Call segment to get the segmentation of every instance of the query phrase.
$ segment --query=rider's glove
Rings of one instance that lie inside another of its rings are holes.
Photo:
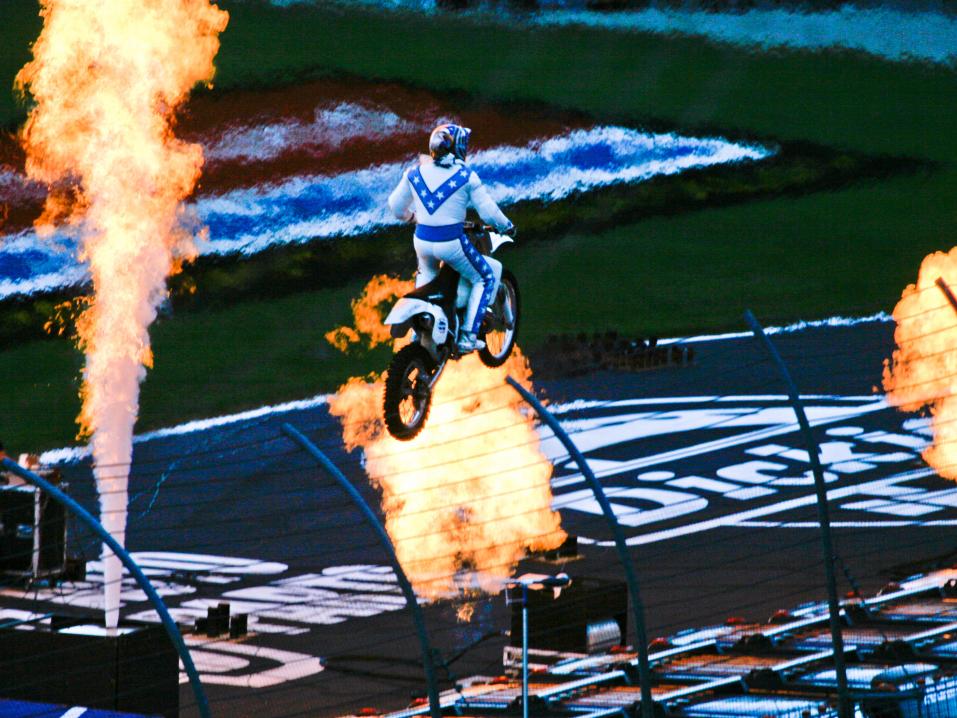
[[[504,228],[501,233],[514,239],[517,233],[517,229],[515,225],[510,222],[507,227]]]

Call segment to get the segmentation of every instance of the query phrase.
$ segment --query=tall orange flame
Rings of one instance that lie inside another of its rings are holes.
[[[412,442],[398,442],[387,433],[382,418],[383,380],[350,379],[330,401],[330,412],[341,419],[347,449],[363,449],[365,471],[381,491],[386,526],[404,569],[421,597],[434,598],[456,591],[498,590],[528,549],[541,550],[557,547],[564,538],[559,515],[551,510],[551,465],[542,452],[532,416],[526,412],[518,395],[503,382],[509,374],[531,389],[529,364],[516,347],[510,360],[496,370],[485,367],[474,353],[449,365],[436,386],[428,424]],[[386,286],[397,294],[411,286],[377,277],[353,308],[358,323],[387,298]],[[381,314],[374,324],[381,328]]]
[[[364,337],[369,347],[374,347],[391,340],[390,328],[383,324],[382,306],[387,302],[414,289],[414,282],[386,275],[376,275],[367,284],[358,298],[351,302],[354,323],[354,327],[339,327],[327,333],[324,337],[340,351],[347,351],[350,345],[362,343]]]
[[[152,359],[148,329],[165,294],[165,281],[179,263],[195,254],[192,239],[185,226],[181,202],[192,190],[202,168],[202,148],[173,137],[174,113],[197,82],[209,81],[227,14],[204,0],[41,0],[43,31],[33,47],[34,59],[17,74],[17,86],[30,92],[36,103],[21,134],[29,177],[62,189],[52,194],[40,223],[64,216],[82,232],[81,258],[89,264],[94,297],[78,322],[78,341],[86,356],[82,387],[81,435],[90,435],[104,524],[121,543],[125,534],[128,468],[132,452],[132,433],[138,410],[140,384]],[[108,555],[106,581],[107,625],[117,625],[120,569],[117,558]],[[63,197],[75,200],[64,209]]]
[[[890,362],[885,363],[883,382],[889,402],[907,411],[916,411],[926,406],[931,412],[934,438],[933,445],[923,452],[924,459],[943,477],[957,480],[957,395],[953,392],[957,373],[957,308],[951,305],[937,281],[941,279],[953,291],[957,292],[957,247],[947,253],[939,252],[928,255],[922,263],[916,283],[907,286],[894,310],[896,349]]]

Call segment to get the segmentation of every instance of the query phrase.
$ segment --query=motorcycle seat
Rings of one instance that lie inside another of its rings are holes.
[[[407,293],[403,297],[418,299],[443,306],[450,300],[454,302],[459,280],[459,275],[452,267],[443,264],[437,276],[430,282]]]
[[[435,278],[430,282],[407,293],[403,297],[421,300],[439,306],[445,314],[453,330],[456,331],[458,321],[455,310],[458,286],[460,275],[455,269],[448,265],[443,264]]]

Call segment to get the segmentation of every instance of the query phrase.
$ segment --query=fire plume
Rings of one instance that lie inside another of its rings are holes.
[[[532,415],[525,411],[519,396],[503,382],[509,374],[531,389],[529,364],[517,347],[508,361],[496,370],[484,366],[474,353],[449,364],[434,390],[431,413],[424,429],[412,442],[398,442],[387,433],[382,416],[383,377],[350,379],[330,401],[330,412],[341,419],[346,448],[363,450],[365,471],[381,493],[386,526],[405,572],[421,597],[436,598],[456,591],[499,590],[527,549],[542,550],[557,547],[564,538],[559,515],[551,510],[551,464],[541,451]],[[357,319],[389,298],[381,290],[383,278],[376,277],[353,308]],[[376,318],[376,332],[381,326],[381,315]],[[395,295],[406,290],[393,285]]]
[[[68,221],[82,235],[81,257],[89,266],[94,294],[77,323],[78,344],[86,355],[82,386],[81,435],[90,437],[104,524],[121,543],[125,533],[128,469],[132,452],[132,433],[139,406],[139,385],[152,361],[148,329],[166,292],[165,279],[196,252],[180,202],[192,192],[203,163],[201,147],[178,140],[173,134],[174,114],[194,85],[212,78],[213,62],[228,15],[206,0],[41,0],[43,31],[33,47],[33,59],[17,75],[17,86],[31,94],[35,104],[19,137],[27,155],[27,175],[52,187],[41,222]],[[116,623],[120,577],[118,560],[109,555],[106,574],[107,625]]]
[[[947,299],[946,289],[957,290],[957,247],[947,253],[937,252],[929,255],[923,260],[916,283],[907,286],[894,310],[896,349],[884,368],[883,385],[890,402],[906,411],[916,411],[928,406],[932,416],[933,444],[923,452],[924,459],[943,477],[957,480],[957,396],[954,392],[957,364],[957,308]]]
[[[370,348],[391,340],[390,328],[383,324],[380,307],[386,302],[414,289],[414,280],[404,280],[387,275],[376,275],[367,284],[358,298],[351,303],[355,327],[339,327],[327,333],[324,337],[340,351],[346,351],[350,345],[362,342],[364,337]]]

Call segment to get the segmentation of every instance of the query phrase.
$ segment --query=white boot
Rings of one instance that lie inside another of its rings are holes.
[[[485,343],[476,337],[475,333],[469,332],[463,332],[457,344],[458,349],[461,354],[465,354],[475,350],[479,350],[485,348]]]

